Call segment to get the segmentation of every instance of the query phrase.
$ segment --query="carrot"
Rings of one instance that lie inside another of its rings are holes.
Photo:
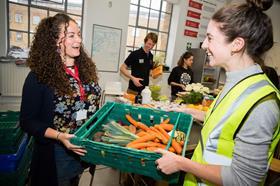
[[[146,125],[140,122],[138,122],[138,127],[146,131],[150,130],[148,129],[150,128]]]
[[[170,138],[169,134],[159,125],[155,125],[155,128],[159,130],[163,135],[164,136],[168,139]]]
[[[168,150],[171,152],[175,153],[175,149],[172,147],[171,146]]]
[[[159,148],[164,149],[166,148],[164,147],[147,147],[146,150],[150,151],[154,151]],[[167,150],[174,153],[175,153],[175,149],[172,147],[171,147]]]
[[[183,140],[178,143],[182,146],[184,146],[184,141]]]
[[[133,125],[136,127],[137,127],[145,131],[148,131],[149,129],[149,127],[148,127],[144,124],[140,122],[138,122],[132,118],[129,114],[126,114],[125,116],[128,121]]]
[[[165,144],[169,143],[168,142],[168,139],[159,131],[154,127],[150,127],[151,130],[155,132],[160,140]]]
[[[145,133],[154,135],[157,137],[155,138],[154,139],[153,141],[158,143],[159,142],[160,142],[158,135],[158,134],[150,129]]]
[[[140,137],[141,137],[149,133],[146,132],[141,130],[141,131],[135,134]]]
[[[175,150],[177,154],[181,154],[182,152],[182,148],[180,144],[174,139],[172,139],[172,146]]]
[[[161,141],[157,138],[156,137],[153,141],[157,143],[159,143]]]
[[[182,148],[178,142],[175,141],[177,140],[172,139],[172,143],[171,143],[173,148],[174,148],[177,154],[181,154],[182,150]],[[159,130],[169,141],[170,137],[169,134],[159,125],[155,125],[156,128],[159,129]]]
[[[143,142],[141,143],[131,143],[127,145],[127,147],[139,149],[150,147],[156,147],[165,148],[165,145],[159,143],[151,142]]]
[[[138,149],[146,148],[148,145],[148,143],[144,142],[142,143],[134,143],[130,144],[132,143],[127,144],[127,147]]]
[[[159,124],[168,124],[170,120],[168,117],[167,119],[166,119],[162,122]]]
[[[155,139],[156,137],[156,135],[154,134],[147,134],[147,135],[140,137],[137,139],[129,143],[128,146],[129,144],[138,143],[147,142]]]
[[[148,146],[151,147],[156,147],[165,148],[166,146],[166,145],[159,143],[153,142],[148,143]]]
[[[160,147],[147,147],[146,150],[150,151],[154,151]]]
[[[161,127],[167,131],[169,131],[173,130],[174,126],[173,124],[165,124],[163,123],[159,125],[161,126]]]
[[[136,134],[136,127],[133,125],[129,125],[129,127],[128,127],[130,132],[134,134]]]

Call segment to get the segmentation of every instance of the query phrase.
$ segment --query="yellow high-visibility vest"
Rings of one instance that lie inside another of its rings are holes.
[[[263,73],[260,73],[246,78],[233,87],[224,97],[217,106],[213,108],[216,103],[217,99],[212,103],[209,110],[206,115],[204,125],[201,131],[201,139],[193,154],[192,160],[199,163],[227,166],[231,165],[234,146],[234,137],[239,128],[243,125],[245,119],[250,113],[251,109],[265,99],[277,99],[279,104],[280,97],[279,90],[277,90]],[[268,166],[272,159],[275,148],[280,138],[280,120],[272,138],[273,140],[269,148],[268,157]],[[210,183],[204,180],[198,179],[194,176],[188,173],[185,178],[184,186],[203,185],[211,185]]]

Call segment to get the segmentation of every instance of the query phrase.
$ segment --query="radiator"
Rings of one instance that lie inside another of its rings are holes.
[[[29,72],[30,71],[28,67],[22,66],[18,66],[14,63],[10,62],[5,62],[7,63],[0,62],[0,90],[1,96],[21,96],[22,94],[22,88],[26,77]]]

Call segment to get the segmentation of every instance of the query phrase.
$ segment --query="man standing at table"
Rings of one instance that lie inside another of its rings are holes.
[[[149,85],[149,79],[150,71],[153,67],[153,54],[150,52],[157,42],[158,37],[157,34],[151,32],[147,34],[144,40],[144,46],[139,49],[132,52],[129,55],[121,66],[120,69],[121,73],[130,79],[129,81],[129,85],[127,91],[127,93],[135,94],[136,95],[142,91],[145,87]],[[128,68],[129,66],[131,69],[131,73],[129,73]]]

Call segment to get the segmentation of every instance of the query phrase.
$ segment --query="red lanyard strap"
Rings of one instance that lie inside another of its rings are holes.
[[[85,91],[82,85],[82,83],[79,77],[79,72],[77,67],[75,64],[74,68],[74,72],[76,73],[73,73],[70,69],[66,68],[65,69],[67,74],[71,75],[78,83],[80,94],[81,100],[85,100]]]

